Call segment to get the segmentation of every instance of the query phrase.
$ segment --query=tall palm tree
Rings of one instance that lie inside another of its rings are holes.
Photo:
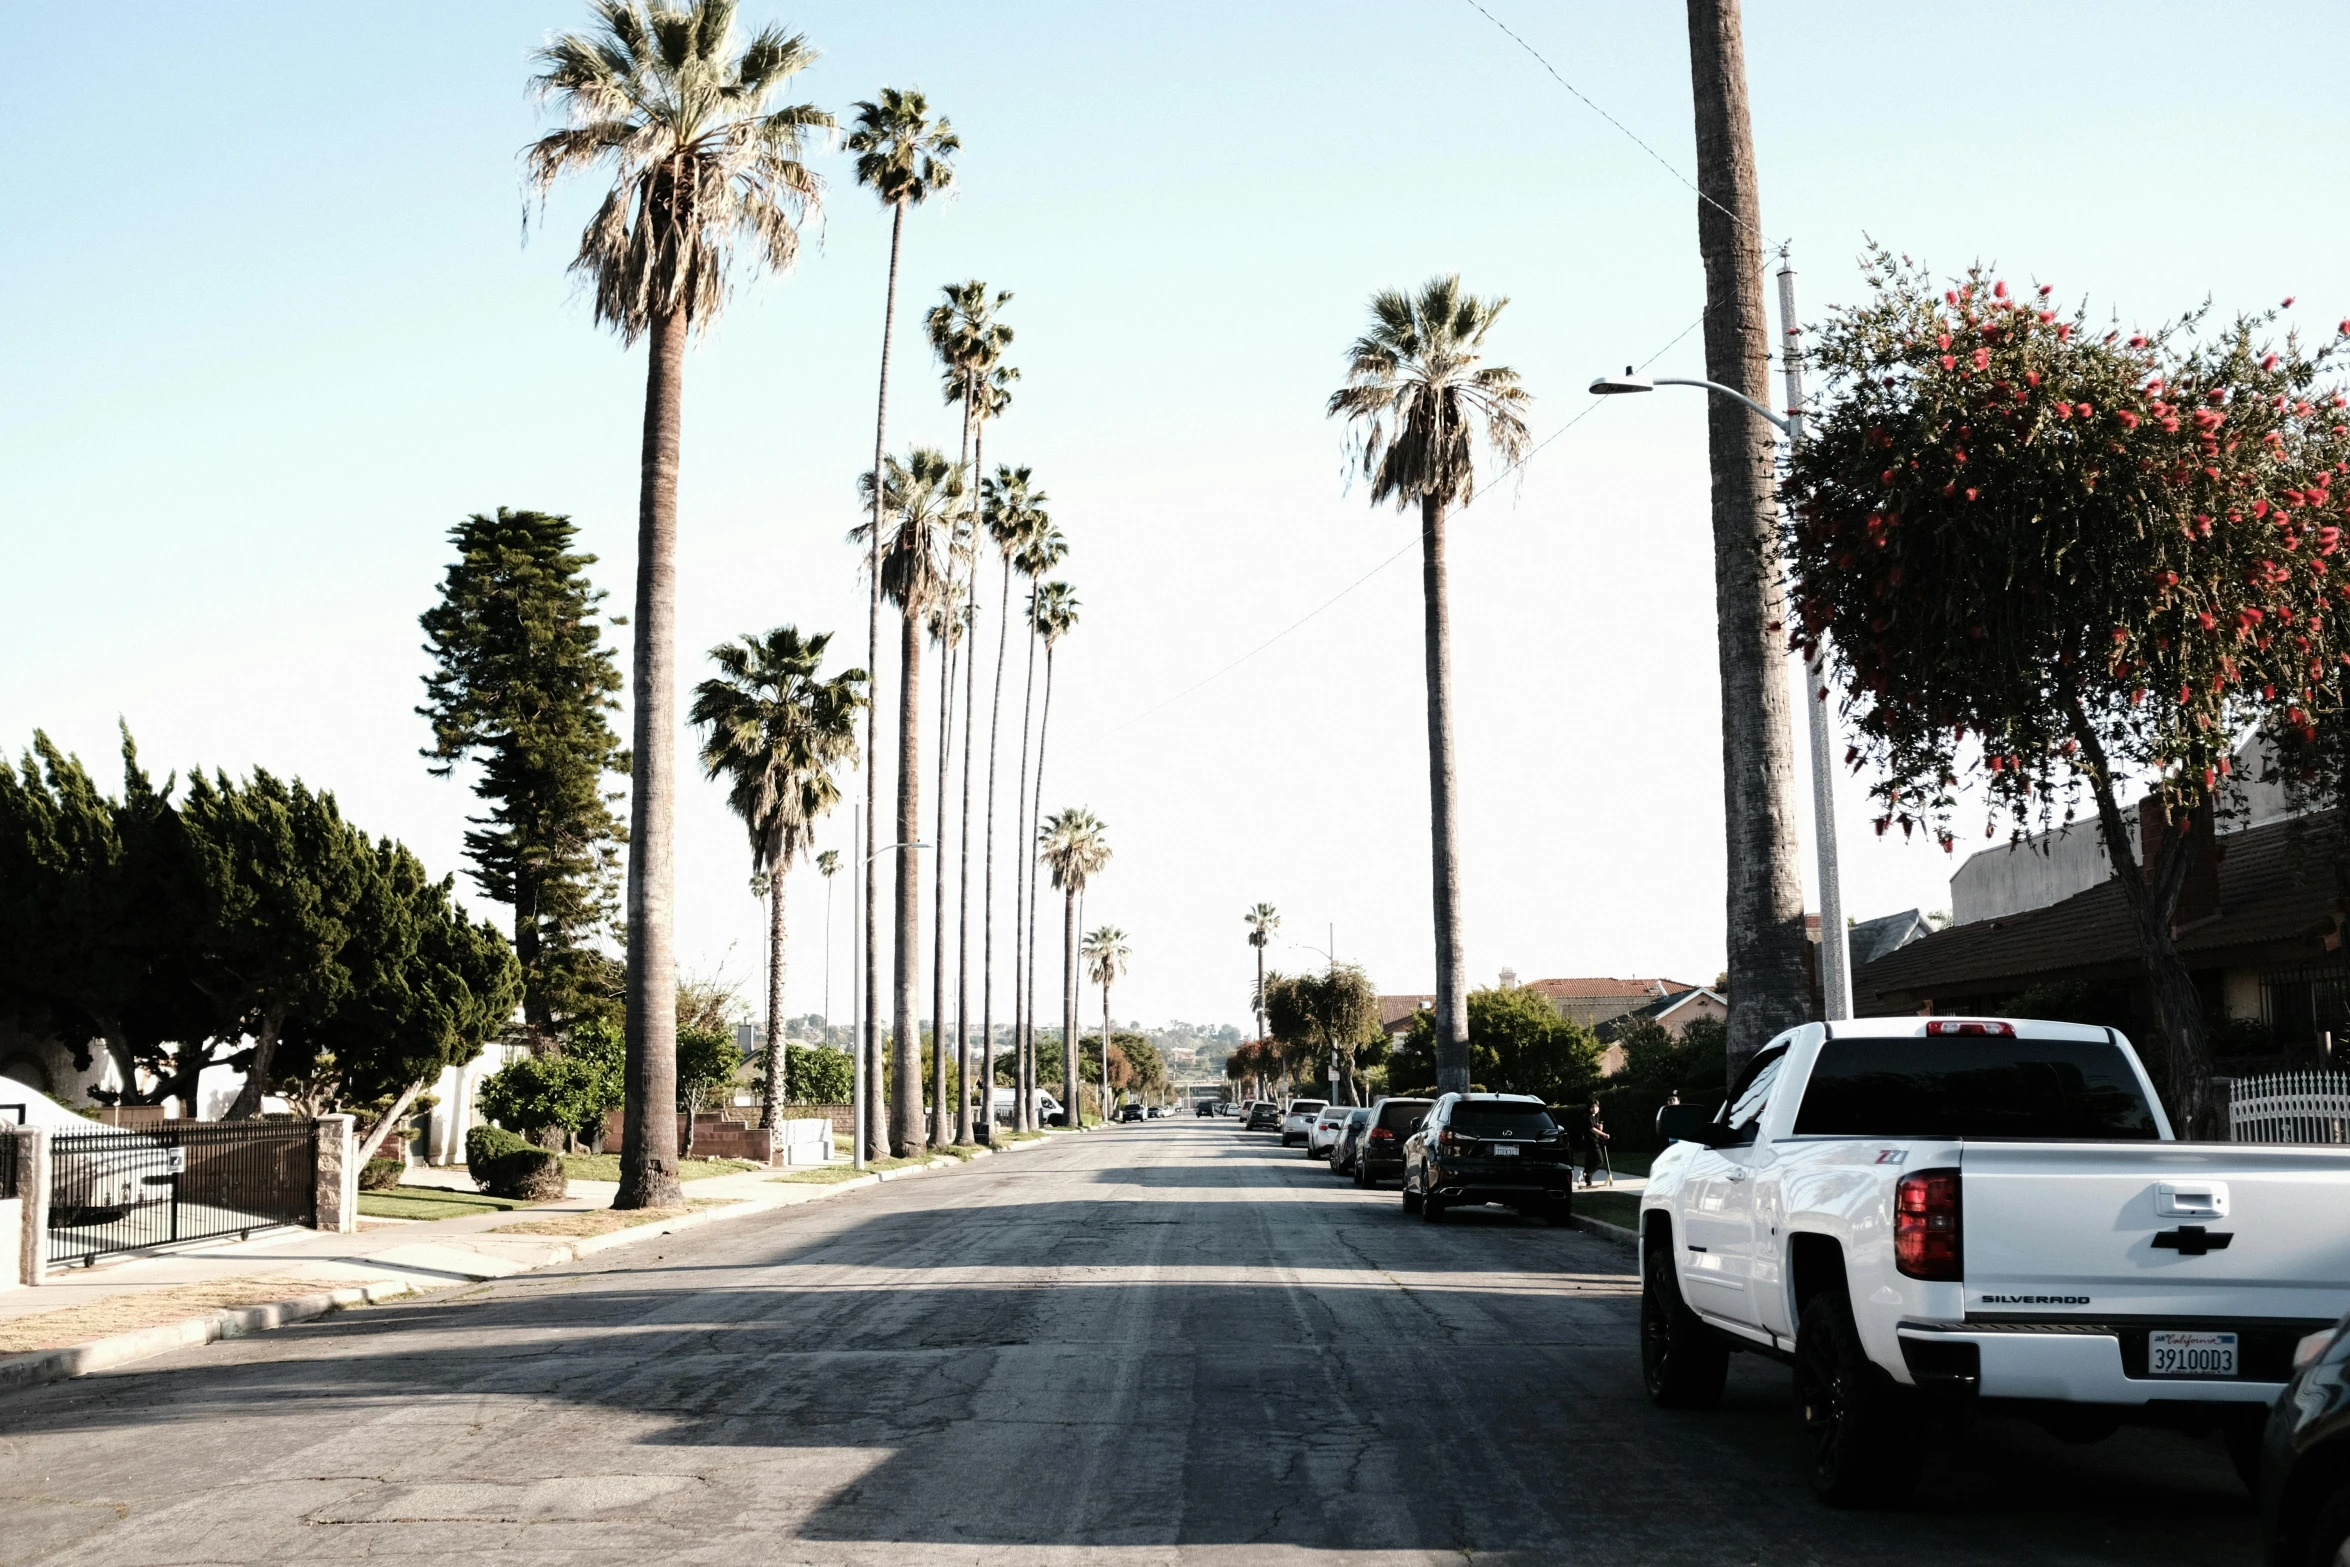
[[[1484,338],[1507,299],[1481,300],[1463,291],[1457,275],[1432,278],[1414,295],[1385,290],[1371,298],[1371,327],[1349,349],[1347,383],[1328,399],[1327,414],[1349,420],[1373,505],[1393,498],[1400,511],[1417,504],[1421,514],[1436,973],[1436,1058],[1439,1092],[1467,1091],[1470,1085],[1465,966],[1462,948],[1449,636],[1444,533],[1448,509],[1474,497],[1474,442],[1480,426],[1493,457],[1511,466],[1523,461],[1530,447],[1521,414],[1529,398],[1513,369],[1480,362]]]
[[[1067,542],[1048,520],[1039,524],[1020,548],[1013,563],[1021,575],[1030,581],[1026,683],[1023,710],[1020,792],[1016,808],[1016,839],[1026,847],[1016,868],[1014,953],[1015,1043],[1025,1108],[1022,1130],[1034,1130],[1035,1068],[1033,1018],[1033,964],[1035,887],[1033,795],[1028,786],[1035,687],[1035,656],[1038,637],[1034,616],[1036,581],[1066,556]]]
[[[1272,904],[1261,902],[1244,914],[1244,921],[1249,927],[1248,943],[1256,950],[1257,978],[1254,1006],[1257,1023],[1257,1038],[1262,1039],[1265,1033],[1264,985],[1265,977],[1265,953],[1273,933],[1280,926],[1280,915]]]
[[[825,978],[823,988],[823,1016],[826,1029],[830,1028],[829,985],[831,975],[833,882],[841,863],[838,850],[824,850],[816,856],[815,863],[824,880],[826,892],[825,961]]]
[[[923,634],[927,612],[947,589],[950,537],[965,482],[961,471],[936,449],[916,447],[905,462],[887,458],[876,509],[886,531],[880,551],[882,591],[901,613],[896,843],[910,846],[919,840],[920,699]],[[894,1081],[891,1086],[889,1139],[893,1156],[906,1157],[925,1141],[918,1008],[920,895],[919,862],[915,849],[903,846],[893,854],[896,870],[893,969]],[[867,474],[859,481],[865,490],[874,489],[874,475]],[[859,524],[858,536],[874,525]]]
[[[925,95],[919,89],[882,88],[876,100],[856,103],[856,123],[844,143],[856,156],[856,183],[871,188],[891,213],[891,241],[877,405],[873,474],[883,471],[889,374],[904,218],[908,209],[951,187],[955,176],[952,160],[962,145],[944,116],[932,120]],[[865,907],[863,991],[867,1036],[862,1042],[870,1084],[864,1133],[867,1147],[878,1146],[888,1132],[879,1089],[885,1074],[879,1026],[877,934],[879,763],[875,729],[878,702],[868,709],[864,881]],[[868,567],[870,577],[868,667],[878,672],[882,566],[881,494],[873,492]]]
[[[855,668],[827,680],[818,674],[831,636],[825,632],[804,637],[789,625],[714,648],[710,656],[721,673],[698,684],[689,720],[706,733],[700,755],[707,778],[729,780],[729,805],[743,822],[751,840],[755,873],[763,874],[769,906],[769,932],[764,1125],[775,1128],[787,1088],[784,1034],[785,948],[785,889],[789,870],[807,846],[816,822],[839,802],[834,769],[856,757],[856,715],[867,700],[867,676]]]
[[[1707,398],[1718,662],[1720,672],[1727,885],[1726,953],[1731,1007],[1725,1046],[1730,1080],[1775,1034],[1812,1016],[1796,816],[1783,587],[1779,571],[1774,432],[1765,416],[1731,397]],[[1771,343],[1764,301],[1765,260],[1738,0],[1691,0],[1687,7],[1695,112],[1698,239],[1706,285],[1703,340],[1706,378],[1768,407]]]
[[[933,994],[931,1143],[942,1148],[949,1145],[950,1090],[945,1057],[948,1020],[946,945],[949,913],[945,897],[949,787],[951,776],[953,700],[956,665],[968,626],[965,580],[970,564],[970,538],[964,513],[958,513],[949,525],[948,580],[927,618],[930,641],[940,649],[939,752],[933,869]]]
[[[1119,927],[1103,925],[1086,934],[1082,948],[1089,978],[1101,988],[1103,1009],[1102,1064],[1100,1101],[1104,1118],[1108,1116],[1110,1104],[1109,1056],[1112,1033],[1111,987],[1126,971],[1130,955],[1126,933]]]
[[[995,398],[991,381],[1018,374],[998,361],[1014,337],[1011,328],[995,320],[994,313],[1014,297],[1007,290],[990,295],[986,284],[976,279],[942,288],[943,301],[924,317],[930,342],[941,363],[944,400],[962,407],[963,458],[969,471],[980,471],[972,465],[982,421],[1009,401],[1008,389]],[[977,661],[965,658],[964,775],[958,887],[956,1033],[956,1058],[959,1084],[956,1142],[967,1146],[972,1140],[968,1020],[971,771],[970,756]],[[937,864],[940,943],[938,991],[942,998],[935,1010],[944,1018],[945,858],[943,848]],[[982,484],[968,490],[968,514],[961,533],[973,555],[982,520]],[[963,576],[961,621],[966,628],[975,624],[976,566]],[[942,744],[939,818],[943,846],[947,795],[947,754]],[[941,695],[951,708],[951,679]],[[951,711],[942,720],[942,735],[951,719]]]
[[[585,230],[571,270],[593,281],[594,316],[630,342],[649,339],[640,475],[637,576],[633,618],[631,821],[626,897],[626,1121],[616,1208],[680,1203],[675,1106],[674,798],[675,782],[675,552],[683,355],[690,331],[708,327],[722,309],[740,246],[755,269],[786,270],[796,256],[799,227],[819,206],[821,183],[801,160],[807,135],[834,122],[811,105],[770,106],[785,84],[816,57],[803,36],[766,27],[735,49],[733,0],[594,0],[595,30],[558,36],[536,54],[535,90],[561,107],[568,123],[526,149],[527,179],[541,196],[566,174],[610,164],[614,181]]]
[[[979,1080],[987,1099],[991,1127],[994,1077],[993,1029],[994,969],[993,963],[996,788],[1003,681],[1009,630],[1009,588],[1020,554],[1049,527],[1048,496],[1034,485],[1031,469],[1002,466],[984,482],[983,524],[1000,551],[1002,570],[999,610],[999,647],[992,699],[985,822],[981,1034],[982,1065]],[[1014,1130],[1027,1130],[1027,1115],[1016,1104],[1013,1119]],[[1025,755],[1023,751],[1022,796],[1025,800]],[[1019,908],[1016,888],[1015,909],[1017,934]]]
[[[972,744],[974,735],[977,659],[969,657],[964,673],[963,782],[962,814],[959,839],[957,1000],[958,1060],[962,1073],[964,1110],[958,1124],[958,1140],[967,1145],[972,1139],[970,1096],[973,1079],[969,1071],[971,839],[971,813],[973,790]],[[978,391],[974,420],[974,457],[984,448],[981,438],[986,420],[1001,414],[1010,402],[1009,382],[1019,376],[1016,368],[994,365]],[[972,552],[965,591],[968,626],[976,631],[977,541],[983,524],[975,484],[970,533]],[[980,1078],[984,1125],[992,1129],[992,1079],[984,1073]]]
[[[1064,893],[1063,1045],[1064,1077],[1062,1100],[1072,1129],[1079,1124],[1078,1049],[1077,1005],[1080,974],[1077,942],[1079,901],[1089,880],[1106,866],[1111,856],[1103,823],[1084,807],[1071,807],[1041,820],[1036,845],[1043,861],[1050,869],[1054,886]]]
[[[1028,832],[1032,856],[1041,842],[1041,802],[1043,795],[1045,744],[1049,722],[1054,647],[1061,636],[1076,625],[1078,602],[1067,582],[1042,583],[1031,591],[1029,613],[1033,649],[1040,644],[1045,650],[1046,679],[1043,706],[1038,725],[1036,747],[1036,782]],[[1029,870],[1029,894],[1027,974],[1027,999],[1028,1055],[1033,1073],[1036,1058],[1034,1037],[1037,1017],[1035,997],[1037,953],[1040,936],[1036,905],[1040,893],[1039,868],[1032,863]],[[1063,555],[1066,547],[1055,530],[1048,530],[1047,543],[1058,543]],[[1031,559],[1041,562],[1044,552],[1041,548]]]

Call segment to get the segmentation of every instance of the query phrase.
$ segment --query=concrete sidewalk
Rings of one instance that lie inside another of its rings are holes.
[[[566,1199],[524,1208],[436,1221],[363,1221],[355,1235],[285,1229],[247,1241],[62,1271],[41,1286],[0,1292],[0,1382],[0,1392],[82,1374],[164,1351],[306,1319],[338,1307],[509,1276],[700,1225],[773,1211],[887,1181],[963,1167],[965,1159],[942,1155],[927,1162],[826,1183],[778,1180],[784,1169],[756,1170],[685,1183],[688,1208],[622,1228],[597,1232],[617,1190],[615,1182],[573,1181]],[[980,1159],[1035,1143],[1002,1143],[973,1152]],[[435,1186],[454,1186],[460,1171],[433,1171]]]

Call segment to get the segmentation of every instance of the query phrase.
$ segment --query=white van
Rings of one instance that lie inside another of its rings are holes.
[[[1012,1121],[1017,1099],[1016,1089],[1006,1086],[998,1086],[993,1089],[992,1116],[996,1122],[1009,1125]],[[1062,1107],[1052,1094],[1040,1088],[1036,1090],[1037,1124],[1041,1126],[1051,1126],[1053,1117],[1063,1114]]]

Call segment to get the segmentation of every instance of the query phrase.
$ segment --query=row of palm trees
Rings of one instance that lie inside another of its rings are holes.
[[[819,670],[829,637],[785,627],[717,649],[718,674],[696,689],[705,771],[727,781],[769,903],[768,1114],[783,1089],[784,880],[819,817],[838,800],[835,770],[855,759],[854,714],[865,715],[865,1040],[868,1081],[892,1083],[888,1104],[870,1094],[867,1142],[906,1155],[925,1141],[919,1020],[922,680],[927,649],[941,660],[935,832],[931,1140],[972,1140],[972,1091],[994,1081],[997,756],[1015,574],[1026,582],[1027,673],[1015,833],[1032,851],[1015,859],[1012,971],[1018,1127],[1034,1129],[1037,911],[1045,872],[1065,895],[1063,1038],[1076,1040],[1077,902],[1110,855],[1101,823],[1082,808],[1040,815],[1056,646],[1077,623],[1079,604],[1067,582],[1046,579],[1068,551],[1030,470],[1000,463],[983,481],[986,426],[1009,408],[1017,372],[1003,360],[1013,334],[996,316],[1012,296],[975,281],[949,286],[924,319],[948,403],[962,410],[962,454],[954,461],[929,446],[890,456],[886,429],[899,274],[907,215],[953,185],[960,139],[917,89],[889,89],[858,105],[846,141],[856,176],[891,212],[891,241],[873,461],[859,483],[869,515],[852,536],[864,546],[869,595],[867,664],[826,679]],[[612,182],[583,233],[571,268],[589,284],[597,322],[648,344],[631,682],[633,733],[627,914],[627,1116],[618,1207],[644,1207],[680,1200],[674,1120],[646,1110],[675,1103],[674,896],[676,505],[685,345],[720,315],[738,273],[789,269],[802,227],[819,212],[823,183],[806,162],[810,139],[838,128],[828,111],[778,99],[816,55],[803,36],[768,26],[738,41],[733,0],[590,0],[596,25],[549,41],[532,84],[566,121],[525,151],[528,182],[542,195],[566,175],[609,166]],[[979,1071],[970,1071],[970,924],[979,537],[995,543],[1001,567],[983,831]],[[880,842],[878,670],[883,600],[899,612],[894,841]],[[953,1006],[947,997],[949,797],[957,678],[962,680],[963,776]],[[879,863],[895,868],[891,1056],[884,1072],[878,966]],[[962,1104],[949,1111],[945,1038],[951,1012]],[[1064,1103],[1075,1106],[1075,1049],[1064,1050]],[[1045,690],[1039,712],[1034,668],[1042,648]]]

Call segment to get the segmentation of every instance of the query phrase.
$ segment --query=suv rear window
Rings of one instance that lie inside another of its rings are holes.
[[[1389,1130],[1400,1131],[1425,1116],[1432,1102],[1425,1100],[1388,1100],[1380,1108],[1378,1125]]]
[[[1455,1133],[1476,1137],[1534,1137],[1557,1131],[1557,1127],[1544,1106],[1536,1103],[1490,1103],[1462,1102],[1454,1106],[1446,1123]]]
[[[1296,1101],[1291,1104],[1288,1114],[1293,1115],[1318,1115],[1325,1107],[1323,1102],[1315,1101]]]
[[[2150,1140],[2157,1137],[2156,1122],[2121,1048],[2109,1042],[2037,1040],[1993,1036],[1830,1040],[1813,1066],[1793,1135],[1926,1136],[2052,1140]]]

